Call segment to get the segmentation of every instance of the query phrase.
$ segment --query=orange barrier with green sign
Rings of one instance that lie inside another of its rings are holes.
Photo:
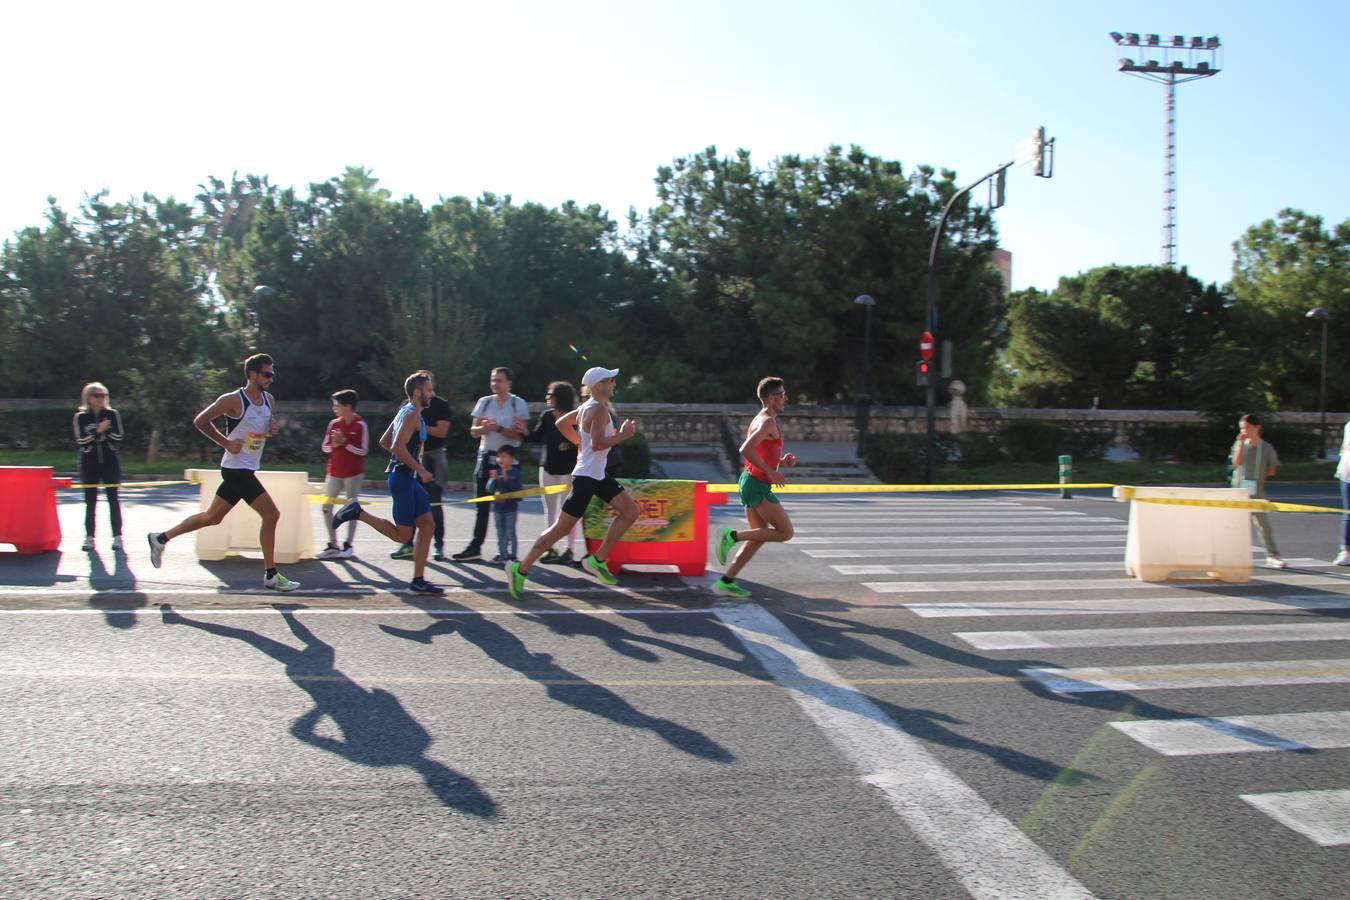
[[[668,480],[619,479],[638,505],[639,517],[621,540],[612,548],[607,561],[610,570],[617,574],[625,565],[663,565],[676,567],[681,575],[696,576],[705,573],[708,553],[709,506],[726,504],[726,493],[708,493],[706,481]],[[613,517],[613,510],[599,500],[593,500],[586,514],[584,527],[588,553],[599,547]]]

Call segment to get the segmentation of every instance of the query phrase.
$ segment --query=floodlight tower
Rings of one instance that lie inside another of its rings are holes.
[[[1176,86],[1182,83],[1212,76],[1219,72],[1220,39],[1216,36],[1206,38],[1175,35],[1166,43],[1156,34],[1147,34],[1110,32],[1110,36],[1117,46],[1119,71],[1161,83],[1165,86],[1166,142],[1164,166],[1162,246],[1162,265],[1175,268],[1177,261],[1176,109]],[[1138,60],[1125,55],[1136,51],[1140,54]]]

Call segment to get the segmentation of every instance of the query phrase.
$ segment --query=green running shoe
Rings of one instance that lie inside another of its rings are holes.
[[[741,598],[747,598],[751,596],[751,592],[734,580],[729,581],[719,578],[714,583],[712,589],[715,593]]]
[[[582,562],[582,568],[596,576],[601,582],[611,586],[617,585],[618,582],[616,576],[612,573],[604,562],[599,560],[594,555],[587,555]]]
[[[721,532],[716,550],[716,558],[719,566],[725,567],[731,549],[736,542],[733,536],[733,530],[729,528],[723,528]]]
[[[523,600],[523,594],[526,576],[520,572],[520,566],[519,562],[513,561],[507,565],[508,587],[511,596],[517,600]]]

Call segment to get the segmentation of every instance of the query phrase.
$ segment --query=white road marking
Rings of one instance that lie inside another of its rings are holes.
[[[987,547],[978,553],[968,548],[948,548],[944,547],[895,549],[884,548],[861,550],[833,549],[800,549],[805,555],[819,559],[856,558],[890,558],[902,556],[919,556],[927,558],[948,557],[960,557],[969,558],[975,555],[982,559],[1000,556],[1030,557],[1035,556],[1112,556],[1123,559],[1123,545],[1115,542],[1106,546],[1076,547]]]
[[[1051,616],[1082,614],[1098,615],[1160,613],[1266,612],[1281,611],[1350,609],[1350,596],[1321,594],[1288,596],[1266,599],[1205,596],[1186,594],[1181,596],[1059,600],[1044,600],[1028,603],[1009,601],[957,603],[905,603],[901,605],[920,617],[929,618]]]
[[[902,523],[887,525],[883,528],[874,525],[874,534],[902,535],[912,533],[923,535],[954,533],[965,535],[1015,534],[1024,535],[1027,531],[1026,523],[1011,525],[989,525],[975,528],[968,524],[937,524],[921,525],[911,520]],[[1049,535],[1095,533],[1102,534],[1106,533],[1125,534],[1127,526],[1116,520],[1111,520],[1115,524],[1090,524],[1076,525],[1066,524],[1044,525],[1035,530],[1039,533]],[[796,534],[830,534],[845,530],[856,533],[860,523],[853,522],[847,525],[795,527]],[[799,524],[794,516],[794,525]],[[946,518],[941,523],[950,523]]]
[[[1318,790],[1240,795],[1243,800],[1282,824],[1300,833],[1320,846],[1327,847],[1350,845],[1350,789]]]
[[[1163,583],[1144,582],[1125,576],[1122,564],[1119,578],[1069,578],[1049,580],[1013,579],[991,577],[987,579],[943,582],[913,581],[863,582],[865,586],[879,593],[931,593],[988,591],[996,588],[1001,592],[1028,591],[1044,592],[1051,591],[1108,589],[1113,590],[1145,590],[1152,591],[1183,590],[1184,581]],[[1350,587],[1350,582],[1318,575],[1283,572],[1276,576],[1273,570],[1258,570],[1258,575],[1246,584],[1191,580],[1190,584],[1227,591],[1261,589],[1279,586],[1328,587]]]
[[[1325,750],[1350,747],[1350,711],[1325,711],[1213,718],[1196,718],[1173,720],[1143,720],[1108,723],[1137,742],[1165,756],[1187,756],[1257,752]]]
[[[865,781],[879,788],[907,825],[932,849],[974,898],[1016,898],[1091,897],[1091,892],[935,758],[921,742],[903,730],[869,699],[857,691],[775,617],[757,605],[716,609],[716,614],[775,680],[784,686],[802,710],[861,772]]]
[[[986,573],[991,575],[1012,574],[1027,572],[1037,573],[1054,572],[1104,572],[1117,571],[1124,575],[1123,558],[1109,561],[1089,562],[1039,562],[1027,563],[1013,562],[887,565],[830,565],[832,569],[843,575],[910,575],[933,574],[975,574]]]
[[[945,546],[959,544],[996,545],[1006,543],[1052,543],[1057,544],[1102,542],[1118,546],[1123,552],[1125,534],[1123,529],[1099,529],[1093,529],[1099,533],[1083,534],[1076,531],[1050,535],[1002,534],[993,535],[981,534],[926,536],[922,534],[904,535],[881,534],[842,536],[805,536],[795,534],[790,546],[830,544],[940,544]]]
[[[1350,659],[1314,659],[1308,660],[1252,661],[1140,666],[1062,668],[1047,667],[1021,669],[1022,674],[1037,680],[1056,693],[1081,693],[1111,691],[1135,692],[1149,690],[1278,685],[1333,684],[1350,682]]]
[[[1045,525],[1049,527],[1072,528],[1077,527],[1077,523],[1110,524],[1123,529],[1127,524],[1113,517],[1080,516],[1071,523],[1060,518],[1049,522],[1041,516],[1026,517],[1018,515],[992,517],[987,515],[967,516],[944,515],[936,517],[902,516],[871,517],[862,515],[830,517],[791,514],[794,524],[798,522],[813,526],[830,525],[856,527],[870,525],[877,527],[893,524],[903,526],[960,524],[967,531],[975,530],[984,531],[986,526],[1015,525]]]
[[[1322,623],[1184,626],[1069,630],[957,632],[953,635],[979,650],[1009,650],[1090,647],[1126,647],[1280,642],[1341,641],[1350,640],[1350,623]]]

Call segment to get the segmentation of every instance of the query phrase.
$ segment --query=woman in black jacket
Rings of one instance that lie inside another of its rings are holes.
[[[86,537],[82,550],[94,550],[95,519],[98,485],[105,484],[113,535],[112,549],[122,551],[122,520],[117,488],[121,481],[119,449],[123,434],[120,414],[110,407],[107,388],[100,382],[91,382],[83,387],[80,404],[73,421],[74,434],[80,454],[80,475],[84,488],[86,506],[85,523]]]
[[[572,474],[577,462],[577,447],[565,438],[556,425],[556,420],[574,409],[576,402],[576,390],[569,382],[555,381],[548,386],[546,397],[547,409],[542,412],[527,437],[528,442],[541,444],[541,454],[539,474],[541,487],[563,484],[571,485]],[[567,537],[568,549],[561,555],[550,547],[539,560],[544,563],[566,563],[581,559],[576,549],[582,534],[582,522],[579,521]],[[564,492],[544,494],[547,522],[546,529],[556,524]]]

